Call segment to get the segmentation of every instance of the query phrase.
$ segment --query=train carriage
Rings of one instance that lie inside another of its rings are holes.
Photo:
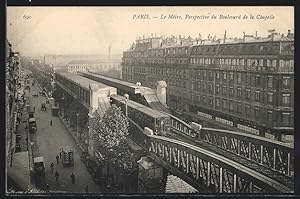
[[[154,133],[158,135],[164,135],[169,131],[170,127],[170,117],[167,115],[159,111],[155,110],[152,109],[143,105],[130,100],[128,100],[125,103],[125,98],[122,97],[117,95],[113,95],[115,96],[111,96],[111,98],[112,104],[116,104],[117,106],[121,107],[121,109],[125,114],[126,110],[126,106],[125,104],[127,103],[127,107],[128,117],[137,123],[141,128],[147,127],[153,130]]]

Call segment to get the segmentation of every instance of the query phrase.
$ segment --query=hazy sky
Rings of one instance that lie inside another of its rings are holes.
[[[153,33],[166,36],[177,35],[196,37],[201,33],[202,37],[207,38],[207,34],[215,35],[219,38],[223,37],[224,31],[227,30],[227,37],[242,37],[243,33],[254,35],[257,30],[259,36],[263,37],[269,34],[267,31],[275,28],[277,32],[286,34],[289,29],[294,32],[294,7],[164,7],[160,7],[7,7],[7,38],[13,45],[13,49],[20,52],[24,55],[65,54],[106,54],[109,45],[112,45],[111,52],[118,54],[129,48],[131,43],[139,36],[149,36]],[[220,15],[228,15],[237,16],[241,15],[241,19],[220,19]],[[133,17],[141,14],[148,14],[150,19],[138,19]],[[187,15],[192,16],[208,16],[208,19],[200,19],[186,18]],[[180,19],[168,19],[169,14],[177,15],[183,17]],[[161,15],[167,16],[167,19],[161,19]],[[216,19],[211,19],[212,15],[216,15]],[[262,17],[259,16],[268,16],[268,20]],[[243,20],[244,15],[249,17]],[[254,18],[250,19],[251,14]]]

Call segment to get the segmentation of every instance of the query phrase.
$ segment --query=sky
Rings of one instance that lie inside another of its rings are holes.
[[[294,31],[294,8],[290,6],[280,7],[214,7],[205,6],[181,7],[122,7],[117,7],[7,7],[7,37],[10,43],[12,43],[14,51],[19,51],[24,55],[35,55],[40,56],[46,54],[107,54],[108,46],[111,45],[111,54],[120,54],[129,48],[131,44],[139,37],[155,35],[173,36],[198,37],[199,33],[205,38],[209,35],[216,35],[217,38],[222,38],[226,29],[227,37],[243,37],[243,32],[255,35],[256,30],[259,37],[264,37],[268,35],[268,30],[274,29],[278,32],[286,35],[288,30]],[[148,15],[149,18],[141,19],[140,15]],[[169,15],[178,16],[176,19],[169,18]],[[229,14],[232,19],[225,19]],[[197,20],[191,16],[198,16]]]

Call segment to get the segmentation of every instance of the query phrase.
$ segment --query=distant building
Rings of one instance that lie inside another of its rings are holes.
[[[177,37],[140,39],[131,45],[130,49],[123,53],[122,64],[122,79],[133,83],[140,82],[145,86],[156,88],[157,82],[163,80],[167,83],[167,104],[172,110],[191,121],[197,121],[208,126],[218,126],[224,128],[243,131],[273,139],[292,142],[294,135],[294,35],[289,31],[287,35],[281,35],[274,32],[265,38],[244,34],[244,38],[227,38],[225,31],[224,38],[220,39],[210,36],[206,39],[202,39],[201,35],[196,39]]]
[[[68,63],[68,67],[67,68],[68,72],[76,73],[77,72],[92,72],[113,77],[120,78],[121,76],[121,65],[120,60],[116,60],[108,59],[106,60],[74,60]]]
[[[72,55],[45,55],[44,58],[44,64],[50,65],[52,64],[55,69],[60,69],[67,68],[68,63],[75,60],[92,60],[107,59],[107,55],[98,55],[94,54],[90,55],[70,54]],[[121,55],[110,55],[110,58],[113,59],[120,59],[121,57]]]

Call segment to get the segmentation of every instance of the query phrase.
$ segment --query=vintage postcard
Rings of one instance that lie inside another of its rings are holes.
[[[201,195],[208,194],[294,194],[294,186],[294,6],[193,6],[71,7],[7,7],[6,70],[6,195],[13,195],[23,193],[101,195],[105,193],[124,194],[154,194],[185,193]]]

